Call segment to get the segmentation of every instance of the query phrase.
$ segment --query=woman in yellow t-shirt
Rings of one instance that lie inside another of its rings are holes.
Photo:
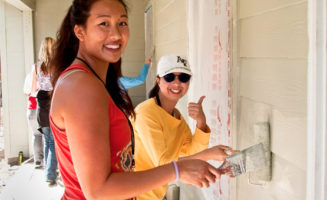
[[[214,160],[223,161],[227,155],[225,151],[230,149],[229,147],[220,145],[207,149],[210,135],[210,129],[206,123],[206,118],[202,108],[202,103],[205,97],[203,95],[197,103],[189,103],[188,110],[189,116],[197,122],[195,133],[193,137],[190,129],[181,114],[175,107],[179,99],[183,97],[187,92],[192,74],[191,70],[185,57],[178,55],[166,55],[159,60],[157,72],[156,84],[149,94],[150,99],[138,105],[135,110],[136,114],[136,118],[133,124],[135,133],[135,171],[141,171],[160,166],[182,158],[179,157],[184,155],[183,159],[187,159]],[[163,199],[168,185],[164,185],[137,197],[138,200],[149,199]],[[209,185],[209,183],[205,185],[199,185],[200,187]]]

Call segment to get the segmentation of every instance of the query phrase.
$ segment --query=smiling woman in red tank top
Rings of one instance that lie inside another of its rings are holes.
[[[173,164],[171,163],[149,170],[138,172],[132,172],[134,146],[133,131],[127,117],[135,118],[135,114],[131,101],[126,92],[120,87],[115,69],[120,68],[117,63],[127,44],[129,38],[128,17],[126,5],[122,0],[74,0],[58,32],[54,52],[54,57],[51,62],[52,68],[51,76],[54,87],[50,113],[51,126],[56,143],[56,150],[60,171],[65,187],[65,192],[62,199],[130,199],[138,195],[172,181],[177,178],[188,184],[195,185],[211,182],[220,177],[218,170],[204,161],[196,160],[183,160]]]

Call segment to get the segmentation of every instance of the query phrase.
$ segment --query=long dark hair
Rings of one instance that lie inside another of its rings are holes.
[[[131,100],[127,92],[119,80],[120,76],[121,77],[121,58],[118,62],[114,63],[110,63],[109,66],[107,73],[106,80],[106,87],[110,95],[115,103],[125,114],[125,115],[130,116],[135,119],[135,114],[133,105]]]
[[[121,59],[118,59],[120,60],[116,63],[118,64],[114,66],[116,73],[119,78],[122,77],[121,64]]]
[[[54,87],[60,75],[65,69],[69,67],[75,58],[77,54],[79,47],[79,41],[75,35],[73,30],[75,25],[80,25],[86,27],[86,22],[89,16],[89,12],[93,4],[99,0],[74,0],[65,17],[57,34],[57,38],[54,47],[54,54],[51,60],[51,82]],[[107,74],[106,82],[106,87],[111,97],[114,101],[117,106],[126,114],[124,115],[135,117],[134,109],[131,101],[126,91],[119,86],[118,76],[117,76],[115,68],[120,69],[120,62],[115,63],[110,63]],[[123,0],[117,0],[122,4],[127,12],[127,6]]]
[[[150,91],[148,97],[151,98],[156,97],[158,95],[160,88],[157,82],[156,83],[152,89]],[[156,77],[159,78],[159,76]]]

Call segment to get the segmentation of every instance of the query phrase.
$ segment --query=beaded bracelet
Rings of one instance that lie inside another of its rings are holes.
[[[172,161],[172,162],[174,166],[176,177],[175,181],[178,181],[179,179],[179,171],[177,163],[174,161]]]

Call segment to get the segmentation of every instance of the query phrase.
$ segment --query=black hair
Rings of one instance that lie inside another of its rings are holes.
[[[158,95],[160,88],[157,82],[156,83],[152,89],[150,91],[148,97],[151,98],[156,97]],[[156,77],[159,78],[159,76]]]

